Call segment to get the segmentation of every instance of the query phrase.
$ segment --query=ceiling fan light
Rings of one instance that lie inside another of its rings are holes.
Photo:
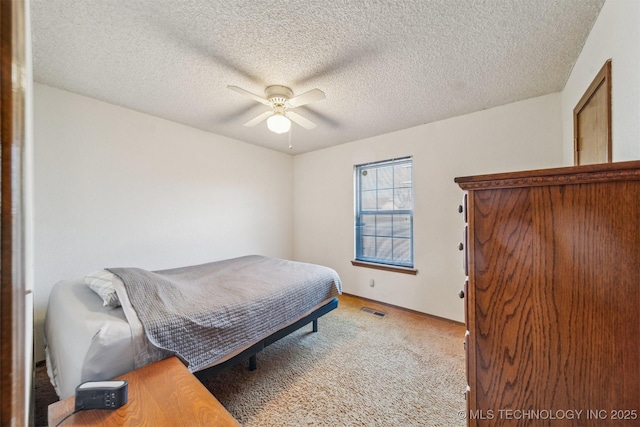
[[[280,133],[285,133],[289,131],[291,126],[291,122],[288,118],[281,114],[274,114],[267,119],[267,125],[268,129],[275,133],[282,134]]]

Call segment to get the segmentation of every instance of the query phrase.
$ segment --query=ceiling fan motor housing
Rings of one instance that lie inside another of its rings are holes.
[[[284,105],[288,99],[292,98],[293,94],[292,90],[287,87],[278,85],[273,85],[265,88],[265,94],[267,99],[274,107],[279,105],[284,106]]]

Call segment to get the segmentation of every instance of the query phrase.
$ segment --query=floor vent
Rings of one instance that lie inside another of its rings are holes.
[[[366,313],[372,314],[376,316],[381,318],[386,316],[386,313],[381,312],[367,307],[362,307],[361,310],[362,311]]]

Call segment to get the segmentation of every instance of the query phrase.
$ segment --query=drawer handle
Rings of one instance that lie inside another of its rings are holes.
[[[465,295],[465,294],[464,290],[460,290],[458,294],[459,298],[464,299]]]
[[[458,248],[461,252],[464,248],[464,246],[462,242],[458,244]]]
[[[458,209],[458,213],[463,213],[463,206],[461,205],[459,205],[457,211]]]

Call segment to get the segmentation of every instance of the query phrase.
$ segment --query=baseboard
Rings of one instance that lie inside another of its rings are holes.
[[[427,313],[422,312],[404,307],[373,299],[345,292],[341,294],[357,298],[368,301],[385,306],[410,313],[416,314],[428,317],[434,319],[443,321],[457,325],[465,326],[464,322],[460,322],[458,321]]]

